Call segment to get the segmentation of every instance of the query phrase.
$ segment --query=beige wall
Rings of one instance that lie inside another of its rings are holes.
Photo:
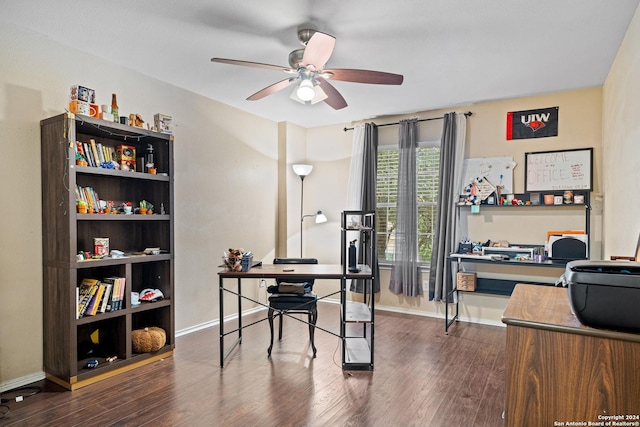
[[[604,85],[603,116],[603,135],[604,143],[603,170],[607,172],[603,179],[604,207],[604,233],[605,237],[604,254],[606,258],[612,255],[633,255],[640,231],[640,198],[634,195],[640,181],[640,78],[640,10],[638,8],[631,22],[623,42],[608,75]]]
[[[467,120],[467,144],[465,157],[488,157],[511,156],[518,164],[514,172],[515,192],[524,192],[524,171],[523,164],[525,152],[594,147],[594,194],[598,195],[602,185],[601,136],[602,91],[601,87],[567,92],[476,104],[451,109],[422,112],[404,116],[395,116],[372,120],[378,125],[412,117],[423,118],[440,117],[448,111],[471,111],[474,115]],[[322,187],[309,189],[308,197],[317,199],[319,208],[328,213],[333,221],[306,230],[305,239],[314,241],[307,249],[324,262],[339,262],[340,234],[339,215],[346,203],[346,187],[353,132],[342,132],[338,127],[307,130],[307,152],[310,163],[318,165],[314,178],[322,182]],[[506,239],[514,243],[544,244],[548,229],[585,228],[584,211],[559,212],[542,208],[547,212],[499,211],[487,211],[481,215],[462,214],[463,225],[473,240]],[[559,137],[506,141],[506,112],[549,107],[559,106]],[[378,308],[439,317],[444,315],[444,305],[428,301],[428,297],[414,298],[395,295],[388,291],[389,270],[384,268],[381,272],[381,291],[376,301]],[[461,319],[498,325],[508,299],[500,296],[464,294],[461,307]],[[533,268],[513,270],[484,268],[483,273],[489,277],[546,282],[553,282],[562,274],[562,270]],[[441,134],[442,120],[419,122],[419,140],[439,140]],[[598,200],[594,200],[595,209],[592,215],[592,246],[598,255],[601,244],[601,211]],[[379,142],[380,146],[397,144],[398,126],[379,127]],[[323,283],[317,289],[329,290],[332,285]],[[425,273],[422,280],[429,280]]]
[[[64,112],[71,84],[82,84],[96,89],[99,103],[108,103],[112,92],[116,92],[122,113],[138,112],[148,121],[158,112],[173,115],[175,127],[175,296],[176,330],[181,331],[209,324],[218,318],[217,266],[226,247],[250,248],[258,257],[273,258],[276,238],[278,134],[278,124],[271,122],[79,52],[63,47],[32,33],[4,24],[0,30],[0,174],[3,186],[3,201],[0,205],[0,236],[0,287],[3,295],[0,301],[0,388],[6,389],[42,378],[42,292],[40,148],[40,119]]]

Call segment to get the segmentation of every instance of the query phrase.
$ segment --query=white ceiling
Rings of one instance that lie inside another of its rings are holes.
[[[276,122],[286,121],[305,127],[312,127],[455,106],[484,101],[583,88],[602,85],[627,28],[640,0],[378,0],[188,0],[55,0],[0,0],[0,21],[7,21],[61,43]],[[209,58],[220,57],[288,66],[288,53],[301,47],[297,40],[297,27],[310,22],[319,30],[337,37],[336,46],[326,68],[358,68],[404,74],[403,86],[369,85],[336,81],[332,82],[350,105],[337,112],[324,103],[306,106],[289,99],[290,88],[257,101],[245,101],[251,94],[288,76],[277,71],[212,63]]]

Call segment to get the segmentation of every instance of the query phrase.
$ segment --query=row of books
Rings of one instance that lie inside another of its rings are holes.
[[[124,307],[125,281],[125,277],[109,277],[101,280],[89,278],[84,278],[77,289],[77,319],[86,316],[92,316],[101,313],[117,311]]]
[[[78,185],[76,187],[76,200],[79,201],[81,200],[87,203],[87,207],[92,208],[96,211],[100,209],[99,198],[97,192],[91,187],[82,187]]]
[[[89,142],[76,141],[76,159],[79,153],[86,160],[89,166],[97,167],[104,163],[108,163],[112,161],[116,161],[116,151],[113,147],[103,146],[100,142],[96,142],[94,139],[90,139]]]

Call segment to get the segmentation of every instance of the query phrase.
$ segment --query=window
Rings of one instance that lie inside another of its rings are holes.
[[[417,184],[418,212],[418,248],[419,262],[429,264],[431,260],[435,222],[439,180],[440,162],[440,142],[436,141],[420,142],[417,152],[417,173],[416,180]],[[398,147],[380,147],[378,151],[377,168],[377,193],[376,197],[377,239],[377,246],[378,256],[381,263],[392,261],[394,256],[396,213],[396,199],[398,168]]]

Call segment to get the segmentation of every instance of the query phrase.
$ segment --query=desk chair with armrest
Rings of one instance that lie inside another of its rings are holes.
[[[313,291],[314,278],[300,276],[300,277],[291,276],[286,279],[276,279],[276,286],[271,286],[266,290],[270,293],[268,315],[271,337],[270,345],[268,349],[268,355],[270,358],[273,345],[274,335],[273,324],[275,316],[279,317],[279,341],[282,337],[282,331],[284,318],[283,314],[307,314],[308,318],[310,342],[313,352],[313,357],[316,357],[316,348],[314,342],[314,334],[317,317],[317,298]],[[275,258],[272,264],[291,264],[295,270],[295,264],[318,264],[318,260],[314,258]]]

